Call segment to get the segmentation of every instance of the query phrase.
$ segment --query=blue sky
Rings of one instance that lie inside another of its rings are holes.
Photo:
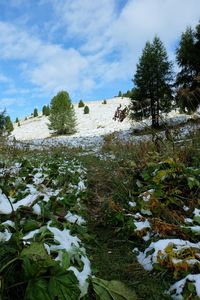
[[[132,81],[138,60],[146,41],[151,40],[155,34],[159,35],[167,49],[170,59],[174,61],[174,49],[182,33],[188,25],[194,27],[200,19],[200,0],[194,0],[66,0],[0,0],[0,110],[6,108],[7,112],[13,119],[29,115],[36,106],[40,111],[44,104],[48,104],[53,96],[60,90],[67,90],[74,103],[81,99],[88,100],[104,99],[116,95],[119,90],[124,91],[132,88]]]

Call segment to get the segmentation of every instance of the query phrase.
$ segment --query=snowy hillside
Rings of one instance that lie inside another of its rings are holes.
[[[89,106],[90,111],[89,114],[84,114],[83,108],[78,108],[78,104],[75,104],[74,106],[77,119],[77,132],[74,137],[100,135],[110,133],[116,131],[124,130],[129,129],[131,125],[129,120],[127,118],[122,122],[114,121],[113,117],[118,106],[121,104],[122,109],[130,104],[130,99],[126,98],[116,97],[117,98],[107,99],[107,104],[102,104],[103,100],[90,102],[85,102],[85,104]],[[17,140],[22,140],[43,139],[51,136],[50,132],[47,125],[48,123],[48,118],[40,115],[39,117],[33,118],[29,118],[28,120],[20,121],[20,127],[16,123],[14,130],[12,134]]]
[[[117,138],[124,140],[132,140],[137,141],[152,138],[146,135],[138,136],[132,135],[132,129],[142,129],[147,126],[151,126],[151,118],[139,122],[131,121],[127,116],[122,123],[117,120],[115,122],[113,118],[117,108],[121,103],[121,109],[128,107],[131,99],[127,98],[116,97],[111,99],[106,99],[107,104],[103,104],[103,100],[87,102],[84,104],[89,106],[90,114],[84,114],[83,108],[79,108],[77,103],[74,105],[77,121],[77,131],[74,135],[56,136],[52,136],[52,132],[48,128],[48,117],[43,116],[40,114],[37,118],[30,117],[26,120],[20,120],[20,127],[18,124],[14,124],[14,130],[12,134],[11,139],[14,137],[17,140],[37,148],[40,146],[52,146],[63,145],[72,147],[97,148],[103,144],[103,138],[106,134],[117,133]],[[193,130],[190,124],[187,124],[187,120],[192,118],[193,119],[199,118],[199,114],[187,115],[183,114],[179,114],[178,110],[174,110],[167,114],[162,114],[160,122],[165,122],[170,125],[174,125],[182,123],[186,125],[181,130],[179,138],[183,137]]]

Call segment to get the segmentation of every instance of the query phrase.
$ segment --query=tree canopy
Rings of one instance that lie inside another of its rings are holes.
[[[178,106],[180,107],[183,112],[190,113],[196,110],[200,103],[200,22],[194,31],[191,27],[187,28],[185,32],[183,32],[180,41],[179,45],[176,52],[176,59],[180,69],[178,73],[176,78],[177,94],[176,98]]]
[[[13,128],[13,124],[9,116],[7,115],[6,114],[6,110],[5,110],[1,112],[0,113],[0,135],[5,134],[3,133],[9,134],[13,131],[14,127]]]
[[[134,94],[134,99],[132,100],[131,113],[132,118],[140,119],[152,116],[152,127],[155,128],[159,126],[159,113],[162,111],[168,111],[170,108],[172,97],[171,83],[172,77],[172,65],[168,58],[167,53],[163,44],[159,38],[155,37],[152,43],[147,42],[138,63],[135,75],[133,81],[135,85]]]
[[[76,121],[74,109],[70,99],[69,94],[65,91],[60,91],[57,95],[52,98],[50,105],[50,114],[49,119],[50,123],[49,125],[49,129],[53,130],[58,134],[72,134],[76,132]]]

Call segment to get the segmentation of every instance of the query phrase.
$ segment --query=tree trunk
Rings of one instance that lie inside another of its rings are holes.
[[[156,116],[155,103],[153,99],[151,97],[151,110],[152,124],[151,126],[154,130],[157,126],[156,125]]]

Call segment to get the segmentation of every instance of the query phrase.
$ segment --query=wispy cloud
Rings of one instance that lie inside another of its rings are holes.
[[[89,94],[98,97],[97,93],[106,96],[104,91],[111,90],[125,83],[129,86],[135,70],[136,64],[146,41],[152,38],[157,33],[166,45],[170,58],[174,60],[174,48],[181,34],[185,29],[187,25],[195,26],[199,20],[200,0],[167,0],[163,1],[157,0],[103,0],[99,1],[89,0],[41,0],[36,2],[32,0],[28,2],[24,0],[13,0],[9,2],[4,0],[0,4],[1,10],[7,9],[6,17],[0,21],[0,39],[1,43],[0,52],[0,65],[1,69],[0,76],[0,82],[7,87],[0,92],[0,96],[7,105],[14,105],[15,98],[22,103],[30,102],[34,106],[33,99],[40,98],[50,97],[61,89],[67,90],[73,95],[80,95],[84,98]],[[47,6],[49,18],[44,17]],[[19,21],[21,15],[23,20],[26,15],[26,20],[21,23]],[[20,15],[15,15],[15,10],[20,11]],[[12,100],[7,99],[7,96],[13,96]]]
[[[10,79],[6,76],[5,75],[0,73],[0,83],[9,83],[10,81]]]

